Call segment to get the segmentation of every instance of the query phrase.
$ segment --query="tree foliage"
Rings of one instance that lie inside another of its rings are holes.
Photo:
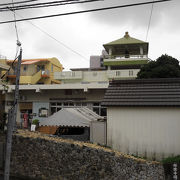
[[[179,61],[176,59],[172,57],[165,54],[165,55],[160,56],[156,61],[151,61],[146,65],[142,67],[137,75],[138,80],[139,79],[156,78],[171,78],[180,77],[180,70]]]

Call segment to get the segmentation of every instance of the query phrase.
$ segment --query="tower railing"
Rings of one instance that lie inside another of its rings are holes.
[[[138,59],[136,60],[141,59],[147,59],[148,57],[148,55],[106,55],[105,54],[104,59],[118,59],[116,60],[120,59],[118,60],[124,59],[122,60],[127,59],[127,60],[130,59]]]

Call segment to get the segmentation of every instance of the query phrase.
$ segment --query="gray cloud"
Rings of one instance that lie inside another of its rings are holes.
[[[137,27],[141,26],[142,28],[147,26],[150,15],[151,7],[151,5],[144,5],[140,6],[130,7],[117,9],[98,12],[92,13],[90,13],[91,18],[92,18],[99,23],[103,23],[115,26],[121,26],[130,22],[132,26],[136,28]],[[175,1],[166,2],[155,4],[154,3],[154,8],[152,20],[152,26],[157,26],[162,20],[162,19],[167,17],[173,21],[178,21],[180,17],[179,6],[180,8],[180,1],[178,0],[173,0]],[[87,9],[91,8],[104,7],[120,5],[136,3],[141,2],[146,2],[150,0],[143,1],[141,0],[131,1],[133,0],[124,0],[120,1],[118,0],[114,0],[108,1],[110,0],[106,0],[103,2],[95,3],[80,5],[82,8]]]
[[[100,54],[102,49],[103,49],[102,44],[122,37],[125,31],[129,30],[133,37],[144,40],[146,34],[151,7],[150,5],[135,7],[125,8],[100,12],[94,12],[85,14],[60,17],[34,21],[31,21],[50,34],[54,37],[67,45],[71,48],[84,56],[88,59],[91,54]],[[180,0],[174,0],[166,3],[155,4],[154,8],[149,36],[150,46],[150,52],[153,56],[157,57],[161,54],[166,52],[180,57],[178,49],[179,45],[180,13],[178,9],[180,6]],[[27,22],[19,22],[18,25],[19,36],[23,46],[23,58],[57,57],[66,68],[79,67],[88,67],[88,61],[84,60],[79,56],[68,50],[56,42],[45,35]],[[67,6],[32,10],[20,11],[16,13],[25,17],[31,17],[73,11],[95,8],[119,5],[124,4],[149,1],[149,0],[105,0],[98,3],[91,3],[71,6],[71,8]],[[0,48],[0,54],[2,49],[6,56],[14,56],[16,47],[15,44],[16,37],[15,36],[14,24],[0,25],[0,38],[2,46]],[[11,19],[13,18],[12,13],[0,13],[0,21]],[[174,44],[173,38],[176,37],[176,46],[170,46],[168,43]],[[7,2],[7,0],[0,1],[2,2]],[[167,42],[168,46],[164,46]]]

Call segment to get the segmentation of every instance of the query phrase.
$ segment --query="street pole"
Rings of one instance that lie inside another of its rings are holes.
[[[16,83],[15,87],[14,102],[13,107],[9,110],[8,115],[8,122],[7,131],[6,148],[5,161],[4,176],[4,180],[9,180],[10,172],[10,164],[11,156],[12,142],[12,138],[13,132],[16,128],[15,129],[16,123],[17,110],[19,98],[19,88],[20,72],[22,56],[22,49],[20,49],[20,53],[18,57],[18,60],[16,70]]]

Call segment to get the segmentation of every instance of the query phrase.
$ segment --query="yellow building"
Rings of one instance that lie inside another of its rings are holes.
[[[0,59],[0,77],[2,77],[5,72],[9,69],[9,67],[6,62],[6,59]],[[0,79],[0,84],[2,84],[1,80]]]
[[[21,63],[21,69],[20,80],[20,84],[60,84],[60,81],[54,79],[54,72],[61,72],[63,68],[62,65],[57,58],[44,58],[40,59],[23,59]],[[14,65],[10,71],[9,72],[7,76],[10,83],[11,84],[15,84],[16,75],[15,74],[16,67],[17,61],[16,61]],[[8,60],[7,63],[11,66],[13,62],[13,60]]]
[[[2,124],[4,109],[4,105],[3,104],[5,103],[3,103],[5,100],[5,96],[2,92],[4,91],[0,91],[0,125],[2,125],[1,122]],[[9,68],[9,67],[6,63],[6,59],[4,58],[2,59],[0,59],[0,77],[1,77],[2,77],[4,73],[3,72],[8,70]],[[0,85],[4,84],[2,79],[0,78],[0,84]]]

